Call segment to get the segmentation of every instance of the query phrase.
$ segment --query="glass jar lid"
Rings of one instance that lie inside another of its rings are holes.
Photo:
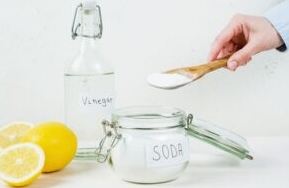
[[[252,160],[253,158],[249,153],[249,148],[247,144],[246,139],[237,134],[223,128],[217,126],[211,123],[209,123],[203,120],[195,118],[190,114],[189,113],[187,120],[187,130],[188,134],[219,148],[236,156],[242,159],[246,158]]]
[[[126,107],[115,110],[112,115],[112,122],[116,128],[129,129],[140,129],[145,130],[160,129],[164,129],[178,127],[184,127],[186,124],[186,116],[185,112],[179,109],[175,108],[156,106],[134,106],[132,107]]]

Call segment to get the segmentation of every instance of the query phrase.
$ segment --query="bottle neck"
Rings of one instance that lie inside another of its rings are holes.
[[[67,74],[76,75],[85,75],[104,74],[113,73],[113,69],[103,54],[100,39],[102,35],[102,25],[100,8],[98,5],[94,6],[89,6],[80,4],[77,8],[75,14],[72,26],[72,38],[77,40],[78,44],[80,44],[79,52],[76,57],[74,61],[68,66],[66,70]]]
[[[101,29],[99,16],[97,10],[93,8],[93,9],[82,8],[81,11],[81,19],[79,36],[80,42],[81,40],[80,51],[83,55],[84,54],[96,53],[99,49],[99,42],[101,35]]]
[[[94,38],[86,37],[80,36],[82,37],[79,37],[81,45],[80,43],[80,51],[82,54],[85,53],[89,52],[96,53],[100,47],[99,43],[99,39],[98,38]]]

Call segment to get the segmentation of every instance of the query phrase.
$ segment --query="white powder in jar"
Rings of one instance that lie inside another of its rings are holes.
[[[115,147],[111,150],[111,164],[115,172],[123,179],[127,181],[139,183],[157,183],[169,181],[175,179],[181,175],[188,165],[190,153],[188,138],[180,132],[171,130],[170,129],[159,135],[153,133],[150,135],[144,134],[143,131],[134,131],[129,134],[122,134],[122,138]]]

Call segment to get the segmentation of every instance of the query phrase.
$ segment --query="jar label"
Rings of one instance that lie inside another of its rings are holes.
[[[109,93],[83,92],[79,92],[78,95],[78,102],[80,110],[86,113],[103,113],[105,114],[110,113],[113,111],[114,105],[114,97],[113,93]]]
[[[149,167],[154,167],[169,166],[182,163],[188,161],[190,155],[189,142],[187,137],[182,136],[176,139],[163,141],[153,140],[150,142],[146,143],[146,165]]]

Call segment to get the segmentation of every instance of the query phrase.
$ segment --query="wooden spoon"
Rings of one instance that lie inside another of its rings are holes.
[[[208,63],[196,66],[179,68],[165,71],[164,73],[156,73],[149,76],[147,80],[148,81],[150,85],[160,88],[165,89],[174,89],[183,86],[196,80],[200,78],[206,74],[213,71],[226,66],[229,56],[225,56],[227,57],[224,57]]]

